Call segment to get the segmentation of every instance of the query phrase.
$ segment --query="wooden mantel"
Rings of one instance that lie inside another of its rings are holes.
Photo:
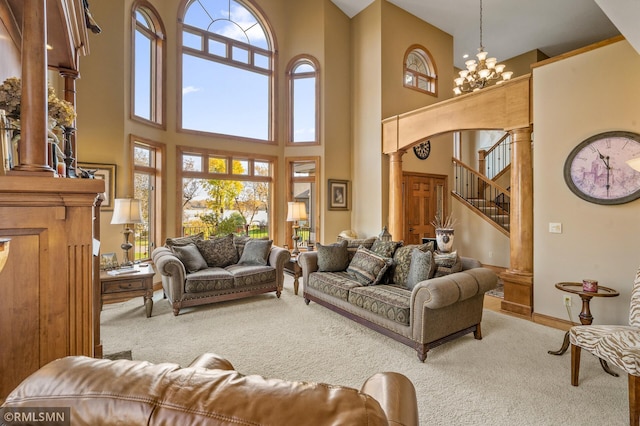
[[[402,155],[415,144],[437,135],[464,130],[502,130],[512,133],[511,163],[510,267],[501,277],[505,284],[505,295],[501,309],[530,317],[533,311],[533,175],[531,146],[532,120],[532,82],[531,73],[500,84],[386,119],[382,121],[382,151],[390,157],[389,208],[389,230],[392,235],[403,235]]]

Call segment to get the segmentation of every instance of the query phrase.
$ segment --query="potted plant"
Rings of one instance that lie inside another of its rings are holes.
[[[431,224],[434,225],[438,252],[447,253],[451,251],[453,245],[454,235],[454,226],[456,221],[450,213],[444,220],[437,214]]]

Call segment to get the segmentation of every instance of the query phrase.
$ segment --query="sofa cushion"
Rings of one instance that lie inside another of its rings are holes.
[[[208,267],[208,264],[194,243],[190,243],[185,245],[170,246],[172,251],[184,265],[188,273],[192,273]]]
[[[392,283],[403,286],[406,286],[411,262],[412,260],[412,253],[414,249],[418,249],[424,252],[429,251],[433,251],[433,245],[432,241],[427,243],[418,245],[408,245],[397,248],[393,256],[393,265],[391,266],[389,275]]]
[[[349,263],[348,260],[347,241],[345,240],[329,245],[317,244],[317,250],[318,272],[332,272],[345,271]]]
[[[434,277],[438,277],[448,275],[452,273],[459,272],[462,270],[462,262],[460,258],[457,254],[457,250],[449,253],[434,253],[434,260],[436,264],[436,269],[434,273]]]
[[[276,270],[273,266],[251,265],[244,265],[239,264],[235,265],[231,265],[225,268],[225,270],[231,273],[234,278],[234,285],[236,288],[249,287],[266,283],[274,283],[276,280]]]
[[[230,235],[204,240],[196,241],[196,245],[202,254],[206,261],[208,266],[213,267],[219,267],[223,268],[227,266],[238,262],[237,252],[235,247],[233,244],[233,234],[228,234]]]
[[[347,269],[347,273],[363,285],[377,285],[382,279],[384,274],[391,264],[392,260],[389,258],[383,257],[363,247],[359,247]]]
[[[259,265],[263,266],[267,265],[268,257],[272,246],[273,240],[260,240],[252,239],[246,242],[242,255],[237,263],[240,265]]]
[[[169,247],[176,246],[182,246],[186,245],[190,243],[194,243],[199,240],[203,240],[204,236],[203,232],[194,235],[181,237],[169,238],[165,239],[165,246]]]
[[[371,247],[371,251],[372,251],[383,257],[392,258],[397,248],[402,245],[402,242],[390,241],[383,241],[379,239],[376,239]]]
[[[380,285],[376,286],[370,286],[353,288],[349,293],[348,302],[352,304],[388,319],[404,325],[409,325],[410,319],[410,306],[411,292],[408,290],[395,285]]]
[[[414,248],[411,253],[411,260],[407,278],[406,287],[411,290],[420,282],[428,279],[433,275],[436,268],[433,252],[431,251],[423,251],[417,248]]]
[[[187,275],[185,286],[185,292],[190,293],[196,293],[221,290],[230,289],[234,289],[234,276],[229,272],[222,268],[216,267],[210,267]]]
[[[339,299],[346,301],[348,300],[348,295],[350,290],[361,285],[355,280],[345,271],[339,272],[314,272],[309,275],[309,282],[304,285]]]
[[[365,239],[349,238],[345,238],[339,235],[337,239],[338,243],[344,240],[348,242],[347,243],[348,261],[350,262],[355,254],[358,248],[362,246],[368,249],[372,248],[373,244],[376,240],[376,237],[367,238]]]

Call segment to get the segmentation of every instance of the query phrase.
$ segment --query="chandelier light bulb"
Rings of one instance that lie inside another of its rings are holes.
[[[481,51],[476,55],[479,61],[484,61],[486,58],[488,54],[489,53],[485,51]]]
[[[495,69],[497,73],[502,73],[504,71],[505,65],[503,64],[499,64],[495,66]]]

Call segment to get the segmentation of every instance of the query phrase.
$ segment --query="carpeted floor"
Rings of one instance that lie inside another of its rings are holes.
[[[152,318],[146,318],[141,298],[121,303],[105,305],[102,314],[101,336],[105,353],[132,350],[132,358],[186,365],[202,352],[215,352],[229,359],[239,372],[292,380],[325,382],[359,388],[366,378],[378,371],[398,371],[408,376],[416,386],[421,422],[425,425],[623,425],[628,424],[627,381],[625,374],[615,378],[604,373],[595,357],[583,352],[579,387],[570,386],[570,355],[554,356],[546,352],[560,346],[564,332],[485,309],[482,326],[483,340],[477,341],[468,335],[433,349],[424,364],[418,361],[415,350],[346,319],[314,303],[306,306],[301,296],[293,295],[292,278],[287,276],[282,298],[278,299],[272,294],[241,300],[185,309],[175,318],[167,302],[156,291]]]

